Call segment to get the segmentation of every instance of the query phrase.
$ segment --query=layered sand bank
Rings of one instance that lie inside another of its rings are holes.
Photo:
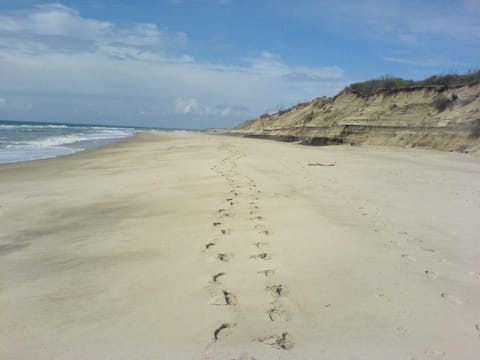
[[[469,155],[418,150],[340,146],[313,148],[275,142],[198,134],[143,134],[127,142],[67,157],[0,167],[0,359],[253,359],[480,359],[480,160]]]

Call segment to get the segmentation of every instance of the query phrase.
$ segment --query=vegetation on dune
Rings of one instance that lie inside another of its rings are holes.
[[[457,99],[457,97],[454,93],[454,95],[449,97],[443,95],[439,95],[435,97],[432,103],[432,104],[436,109],[437,111],[441,112],[447,109],[447,107]]]
[[[366,97],[373,95],[381,91],[392,91],[411,88],[419,88],[432,86],[436,86],[444,88],[463,86],[471,84],[480,81],[480,70],[472,71],[465,74],[455,74],[435,75],[420,81],[408,80],[397,78],[387,75],[381,77],[377,79],[351,84],[344,90],[353,92],[359,96]],[[440,99],[438,104],[440,108],[446,104],[444,101],[443,105]]]

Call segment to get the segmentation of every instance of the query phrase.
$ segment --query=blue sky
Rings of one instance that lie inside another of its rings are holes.
[[[420,79],[437,73],[462,72],[480,68],[480,0],[348,0],[344,1],[302,0],[139,0],[92,0],[51,2],[28,0],[0,1],[0,120],[75,122],[184,128],[229,127],[251,118],[321,96],[333,96],[350,83],[389,74],[411,79]]]

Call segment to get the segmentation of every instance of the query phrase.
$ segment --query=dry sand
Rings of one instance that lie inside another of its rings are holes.
[[[335,146],[315,148],[267,141],[198,134],[147,134],[117,145],[61,158],[0,166],[0,359],[394,359],[480,359],[480,159],[463,154],[389,148]]]

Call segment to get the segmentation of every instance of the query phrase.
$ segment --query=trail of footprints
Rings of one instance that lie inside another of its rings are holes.
[[[218,264],[218,271],[211,276],[210,287],[212,291],[212,305],[220,305],[233,308],[241,306],[240,300],[235,293],[235,289],[226,289],[221,281],[229,277],[224,264],[235,261],[235,253],[221,252],[215,250],[217,243],[231,241],[229,237],[235,230],[228,227],[228,220],[240,214],[236,207],[244,202],[246,197],[250,199],[247,205],[248,220],[253,223],[252,230],[255,237],[268,239],[271,234],[270,230],[262,223],[265,219],[258,204],[261,193],[253,179],[241,175],[237,170],[237,161],[242,157],[241,153],[227,145],[222,145],[219,150],[226,150],[227,154],[218,165],[214,166],[212,170],[225,179],[230,188],[221,208],[217,209],[212,225],[217,237],[205,244],[205,251],[208,256],[216,257]],[[283,301],[288,293],[287,288],[282,284],[274,282],[276,271],[268,266],[269,261],[273,258],[269,250],[269,241],[258,241],[251,243],[247,241],[245,245],[253,250],[248,260],[259,264],[265,263],[265,268],[260,271],[252,266],[245,269],[245,273],[250,272],[265,279],[264,291],[270,294],[272,301],[265,305],[265,321],[272,322],[290,321],[290,316]],[[294,348],[295,344],[291,335],[285,331],[278,334],[270,334],[252,339],[253,340],[277,350],[289,351]],[[212,330],[214,344],[218,342],[233,332],[238,323],[224,322]]]

